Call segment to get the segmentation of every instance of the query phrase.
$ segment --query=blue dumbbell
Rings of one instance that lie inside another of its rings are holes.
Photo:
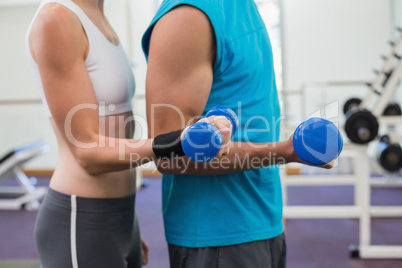
[[[293,142],[294,149],[298,157],[303,161],[310,164],[320,166],[330,162],[339,156],[343,148],[343,139],[337,127],[330,121],[320,118],[311,118],[300,124],[294,133]]]
[[[216,157],[222,145],[222,136],[219,130],[213,125],[209,123],[204,122],[200,122],[193,125],[189,127],[184,136],[182,143],[182,147],[184,152],[192,161],[197,162],[208,162]],[[215,116],[225,116],[232,124],[232,136],[238,127],[238,119],[235,113],[231,109],[223,107],[216,107],[207,112],[206,117]]]
[[[210,110],[206,113],[205,117],[216,116],[225,116],[231,123],[233,128],[232,131],[232,136],[233,136],[237,129],[239,124],[238,118],[234,111],[228,108],[222,107],[221,105]]]

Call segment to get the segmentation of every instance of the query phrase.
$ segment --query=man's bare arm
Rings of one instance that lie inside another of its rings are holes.
[[[199,117],[202,113],[207,102],[212,85],[213,78],[212,67],[215,55],[214,36],[206,16],[200,10],[187,6],[180,6],[161,18],[154,28],[150,45],[146,85],[147,116],[149,120],[150,137],[157,135],[168,129],[182,128],[194,117]],[[178,107],[180,112],[173,108]],[[170,104],[164,106],[158,104]]]

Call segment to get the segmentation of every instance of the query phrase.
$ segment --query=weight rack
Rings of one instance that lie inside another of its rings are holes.
[[[371,90],[364,100],[363,100],[359,106],[359,110],[372,110],[374,116],[381,116],[386,106],[390,101],[398,85],[398,83],[402,74],[402,55],[399,54],[402,47],[402,28],[398,27],[397,30],[401,34],[398,40],[389,42],[392,48],[390,54],[387,56],[382,56],[385,62],[382,71],[376,71],[377,75],[376,79],[371,83],[367,83]],[[377,102],[372,109],[369,109],[373,102],[374,96],[380,96]]]
[[[294,218],[327,219],[343,218],[352,219],[359,219],[359,246],[350,249],[351,257],[370,258],[402,258],[402,245],[371,245],[371,218],[380,217],[394,218],[395,217],[402,217],[402,206],[371,206],[371,187],[378,187],[378,183],[374,179],[373,183],[370,178],[370,170],[369,159],[367,153],[367,145],[360,145],[346,144],[340,157],[352,157],[354,169],[353,174],[349,175],[314,175],[310,176],[300,175],[286,175],[283,168],[281,178],[283,191],[284,217],[288,219]],[[347,206],[287,206],[287,186],[291,186],[350,185],[354,186],[354,204]],[[382,188],[387,185],[381,185]]]

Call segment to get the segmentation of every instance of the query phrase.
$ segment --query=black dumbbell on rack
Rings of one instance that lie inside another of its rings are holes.
[[[370,111],[366,110],[360,110],[351,108],[353,109],[348,111],[346,115],[345,130],[346,134],[351,141],[358,144],[366,144],[372,141],[376,138],[378,134],[379,126],[377,119]]]
[[[343,107],[343,112],[345,115],[349,112],[347,111],[358,108],[362,101],[360,98],[350,98],[350,99],[346,101]]]
[[[379,124],[377,119],[370,111],[366,110],[360,110],[359,106],[361,103],[361,99],[357,98],[351,98],[345,103],[343,107],[343,111],[346,117],[345,131],[349,139],[353,142],[359,144],[366,144],[372,141],[377,137],[379,128]],[[398,103],[392,102],[387,105],[383,112],[383,116],[398,116],[402,115],[402,109]]]
[[[390,172],[398,172],[402,167],[402,149],[399,143],[391,143],[389,136],[386,135],[381,137],[380,142],[378,145],[377,150],[377,160],[380,165],[386,170]]]
[[[366,110],[360,110],[359,107],[362,101],[358,98],[351,98],[345,103],[343,107],[343,111],[346,117],[345,127],[345,131],[349,139],[353,142],[359,144],[366,144],[370,142],[376,138],[378,134],[379,126],[377,119],[370,111]]]
[[[390,102],[386,107],[383,112],[383,116],[398,116],[402,115],[402,110],[399,104],[395,102]]]

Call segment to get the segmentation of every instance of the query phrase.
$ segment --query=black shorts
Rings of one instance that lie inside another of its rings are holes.
[[[188,248],[169,244],[170,267],[173,268],[286,268],[286,246],[285,235],[281,234],[280,236],[270,239],[252,242],[229,246],[200,248]]]
[[[68,195],[49,189],[41,205],[36,222],[35,233],[36,244],[43,268],[89,268],[93,267],[100,268],[141,268],[141,242],[138,223],[135,213],[135,195],[121,198],[85,198]]]

